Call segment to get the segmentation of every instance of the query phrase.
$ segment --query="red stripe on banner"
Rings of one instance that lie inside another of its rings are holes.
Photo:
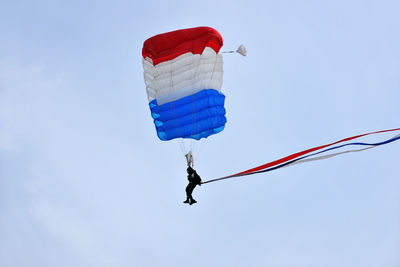
[[[183,54],[190,52],[194,54],[200,54],[204,51],[205,47],[210,47],[217,53],[218,53],[223,44],[223,39],[219,32],[210,27],[196,27],[198,28],[183,29],[165,33],[154,36],[148,39],[144,42],[142,52],[143,58],[148,57],[152,59],[154,66],[162,62],[171,60]]]
[[[346,138],[329,144],[316,147],[312,148],[299,152],[293,154],[277,160],[259,166],[245,171],[234,174],[229,176],[230,177],[238,176],[248,174],[266,169],[288,161],[304,155],[311,152],[339,143],[351,140],[361,137],[373,134],[381,133],[386,132],[396,131],[400,130],[400,128],[396,128],[396,129],[385,130],[368,133],[355,136]]]

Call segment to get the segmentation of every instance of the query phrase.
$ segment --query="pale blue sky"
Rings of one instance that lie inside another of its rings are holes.
[[[224,37],[224,50],[236,49],[242,42],[248,47],[248,58],[226,54],[223,91],[226,95],[227,125],[223,132],[208,139],[196,161],[196,168],[205,180],[241,171],[298,151],[361,133],[399,127],[400,71],[400,1],[392,1],[62,1],[2,1],[0,3],[0,267],[135,266],[163,267],[242,266],[286,266],[395,267],[400,265],[400,207],[399,142],[362,152],[282,169],[274,172],[204,185],[195,190],[196,206],[184,205],[186,180],[185,161],[177,142],[162,142],[157,139],[148,107],[141,65],[141,48],[144,40],[156,34],[181,28],[207,26],[215,27]],[[387,139],[390,134],[362,139],[371,142]]]

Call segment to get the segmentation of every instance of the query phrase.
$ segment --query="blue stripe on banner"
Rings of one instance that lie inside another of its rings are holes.
[[[290,165],[294,163],[302,163],[307,161],[306,158],[310,158],[308,161],[323,159],[329,157],[338,155],[343,153],[356,152],[386,144],[388,144],[395,141],[400,140],[400,135],[397,135],[387,140],[380,142],[374,143],[370,143],[354,142],[335,146],[322,150],[318,152],[311,153],[311,151],[314,151],[328,147],[341,142],[347,141],[369,135],[387,132],[400,131],[400,128],[378,131],[354,136],[343,139],[330,144],[325,145],[312,148],[299,152],[293,154],[285,157],[262,165],[254,168],[231,175],[225,176],[218,178],[213,179],[202,182],[202,184],[219,181],[236,177],[244,176],[267,172],[281,168]],[[323,156],[317,157],[313,157],[319,154],[337,149],[351,145],[370,146],[364,149],[356,150],[344,151]],[[268,165],[271,167],[263,167]],[[304,154],[308,151],[309,154]],[[280,164],[274,164],[278,162]]]
[[[220,132],[224,129],[226,121],[224,104],[225,100],[225,96],[214,89],[204,89],[204,90],[189,96],[158,106],[156,99],[150,102],[149,104],[156,129],[158,137],[162,140],[165,141],[180,137],[185,138],[190,138],[198,140]]]
[[[262,173],[278,169],[282,167],[286,166],[298,161],[326,152],[347,146],[353,145],[370,146],[378,146],[382,145],[387,144],[400,139],[400,136],[399,136],[387,140],[382,142],[374,143],[360,143],[362,142],[350,143],[341,145],[330,148],[317,152],[298,158],[279,165],[268,169],[251,173],[246,174],[244,175],[249,175],[253,174]]]

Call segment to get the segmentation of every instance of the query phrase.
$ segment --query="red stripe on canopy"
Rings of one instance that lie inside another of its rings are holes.
[[[183,29],[165,33],[154,36],[148,39],[144,42],[142,52],[143,58],[149,57],[153,62],[153,66],[163,62],[171,60],[183,54],[190,52],[194,54],[201,54],[206,47],[210,47],[217,53],[218,53],[223,44],[223,39],[219,32],[210,27],[197,27],[195,28]]]

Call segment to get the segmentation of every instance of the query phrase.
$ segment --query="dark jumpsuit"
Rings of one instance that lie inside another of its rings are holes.
[[[197,202],[192,196],[192,193],[194,189],[197,185],[201,185],[201,178],[193,168],[189,167],[187,168],[188,176],[188,180],[189,182],[186,188],[186,192],[187,198],[184,202],[184,203],[188,203],[191,205]]]

